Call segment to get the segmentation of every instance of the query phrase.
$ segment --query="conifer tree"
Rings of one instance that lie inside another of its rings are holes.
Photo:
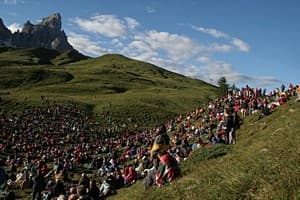
[[[222,96],[226,96],[227,94],[227,93],[229,86],[225,77],[223,76],[224,77],[220,77],[220,79],[218,81],[219,90],[219,94]]]

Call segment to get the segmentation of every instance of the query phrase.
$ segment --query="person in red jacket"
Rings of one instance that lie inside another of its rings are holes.
[[[168,153],[160,156],[159,157],[160,163],[159,161],[159,166],[157,170],[155,175],[156,183],[159,186],[161,186],[165,184],[165,183],[169,183],[177,177],[178,177],[181,175],[181,171],[178,164],[177,160],[172,156]]]
[[[124,173],[123,176],[125,184],[125,185],[129,185],[135,182],[137,178],[137,174],[133,166],[132,165],[128,165],[130,166],[126,166],[124,169]]]

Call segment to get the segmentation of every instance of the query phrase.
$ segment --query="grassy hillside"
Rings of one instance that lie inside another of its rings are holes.
[[[137,125],[141,128],[152,127],[156,124],[175,115],[189,111],[216,96],[217,88],[204,82],[188,78],[162,69],[150,64],[134,60],[118,55],[107,55],[94,59],[88,59],[76,62],[68,63],[72,53],[58,54],[44,54],[40,50],[0,49],[0,112],[16,112],[30,105],[41,105],[41,95],[51,101],[73,101],[98,114],[97,118],[104,114],[108,114],[109,118],[108,123],[113,124]],[[109,199],[300,199],[300,144],[300,117],[299,102],[290,101],[285,105],[277,109],[270,115],[258,121],[258,116],[247,117],[238,133],[238,144],[226,146],[221,145],[198,150],[186,161],[182,163],[183,177],[161,188],[155,188],[145,191],[140,182],[118,191],[119,193]]]
[[[300,150],[299,146],[300,140],[300,106],[299,102],[292,101],[287,104],[279,108],[269,116],[259,120],[257,116],[248,117],[238,132],[238,140],[237,144],[229,146],[216,146],[196,151],[189,159],[182,164],[183,177],[161,188],[155,188],[145,191],[140,182],[128,188],[118,191],[117,195],[111,197],[110,199],[185,199],[300,199]]]
[[[22,48],[4,47],[0,47],[0,67],[4,66],[19,65],[37,65],[39,64],[60,65],[85,59],[87,58],[87,57],[79,53],[78,51],[74,50],[61,53],[55,50],[48,49],[42,48],[32,48],[26,49]]]
[[[105,113],[109,113],[110,118],[109,123],[115,124],[130,125],[141,127],[153,127],[153,125],[179,114],[184,113],[200,105],[216,95],[217,88],[204,82],[179,75],[150,64],[127,58],[120,55],[107,55],[97,58],[92,58],[62,65],[55,65],[52,63],[66,63],[73,53],[69,52],[57,55],[54,52],[46,54],[43,49],[28,50],[20,49],[7,49],[0,54],[0,94],[3,100],[0,106],[0,109],[9,112],[14,112],[28,105],[37,104],[41,104],[41,95],[52,101],[73,101],[89,108],[99,116]],[[44,61],[41,63],[42,56]]]

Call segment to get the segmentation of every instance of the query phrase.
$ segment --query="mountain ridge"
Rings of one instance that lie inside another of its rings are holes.
[[[32,24],[28,19],[24,24],[22,30],[17,32],[13,33],[5,26],[3,21],[0,17],[0,46],[7,46],[27,48],[36,48],[41,47],[50,49],[54,49],[60,52],[70,51],[71,50],[75,50],[69,42],[65,33],[62,29],[61,31],[62,25],[61,16],[59,13],[55,13],[43,18],[38,24]]]

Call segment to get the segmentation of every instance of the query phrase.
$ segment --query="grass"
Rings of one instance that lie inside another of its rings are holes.
[[[0,50],[0,94],[6,94],[1,96],[5,102],[10,101],[14,103],[7,107],[7,104],[0,103],[0,110],[11,113],[22,109],[21,105],[33,105],[40,104],[42,95],[51,101],[71,101],[92,107],[92,111],[99,116],[110,110],[111,121],[120,125],[128,125],[130,121],[135,123],[140,129],[151,127],[176,115],[184,113],[208,101],[208,99],[216,97],[216,87],[199,80],[189,78],[163,69],[148,63],[135,60],[119,55],[113,54],[107,55],[97,58],[91,58],[76,62],[69,63],[61,65],[54,65],[52,60],[62,63],[67,62],[72,52],[56,55],[54,51],[51,51],[48,56],[41,56],[46,54],[45,49],[15,49],[11,48],[5,49]],[[38,60],[43,57],[43,64]]]
[[[299,102],[296,103],[292,101],[287,104],[279,108],[272,114],[258,121],[258,116],[251,116],[245,119],[243,124],[238,132],[238,141],[235,145],[229,146],[215,146],[210,148],[198,150],[186,161],[181,166],[183,173],[183,177],[161,188],[155,188],[144,191],[140,182],[128,188],[120,190],[117,195],[111,197],[108,199],[212,199],[300,199],[300,150],[299,146],[300,138],[300,117]]]
[[[0,66],[13,66],[17,64],[20,65],[42,65],[46,64],[51,65],[60,65],[86,59],[87,57],[79,53],[78,51],[74,50],[69,51],[61,53],[55,50],[48,49],[42,48],[21,48],[5,47],[1,47],[0,45],[0,61],[1,65]]]
[[[0,49],[0,112],[14,113],[32,105],[41,105],[41,95],[50,100],[59,102],[72,101],[77,103],[90,112],[98,113],[96,120],[100,120],[103,114],[109,112],[109,124],[134,125],[141,129],[153,126],[176,115],[184,113],[200,106],[216,96],[217,88],[204,82],[179,75],[162,69],[151,64],[137,61],[118,55],[107,55],[94,59],[90,59],[59,65],[58,63],[68,62],[68,57],[61,55],[54,58],[50,56],[41,63],[37,55],[24,50],[16,49]],[[161,188],[156,188],[144,191],[141,181],[119,191],[109,199],[266,199],[300,199],[300,152],[299,148],[300,136],[300,118],[299,103],[291,101],[277,109],[271,115],[259,120],[257,115],[247,117],[237,134],[238,140],[237,144],[230,146],[216,146],[195,151],[191,158],[181,164],[183,177]],[[52,60],[57,58],[57,64]],[[22,196],[29,195],[25,192]]]

